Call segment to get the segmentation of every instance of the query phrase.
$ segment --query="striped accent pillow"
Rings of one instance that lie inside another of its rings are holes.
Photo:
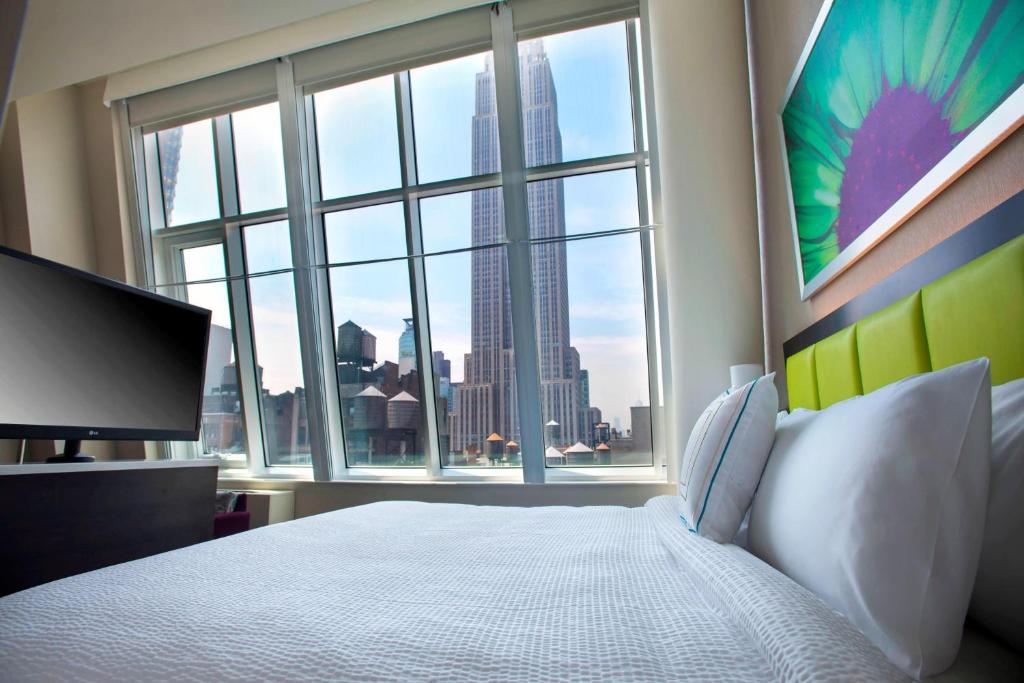
[[[682,459],[678,486],[680,519],[689,530],[721,543],[727,543],[734,537],[753,498],[774,439],[778,397],[773,373],[734,390],[726,391],[711,403],[694,426]]]

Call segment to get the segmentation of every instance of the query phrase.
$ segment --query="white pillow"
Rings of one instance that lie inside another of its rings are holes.
[[[1024,378],[992,388],[992,462],[987,516],[980,563],[970,608],[971,616],[1020,652],[1024,652]]]
[[[980,554],[989,479],[991,436],[991,401],[988,359],[978,359],[935,372],[915,376],[819,411],[797,410],[781,423],[751,510],[749,541],[751,551],[815,593],[847,617],[898,666],[914,677],[933,675],[949,667],[956,657]]]
[[[773,373],[734,390],[727,391],[712,402],[700,417],[691,434],[682,460],[678,484],[680,517],[690,530],[720,543],[728,543],[735,535],[752,499],[773,441],[778,398]]]

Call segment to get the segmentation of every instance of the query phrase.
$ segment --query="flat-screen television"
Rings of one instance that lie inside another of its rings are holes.
[[[0,246],[0,438],[65,439],[64,461],[89,460],[79,454],[81,440],[198,440],[210,316],[210,311]]]

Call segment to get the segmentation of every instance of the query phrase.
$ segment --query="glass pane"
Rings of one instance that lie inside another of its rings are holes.
[[[157,139],[166,222],[168,226],[178,226],[220,217],[218,190],[215,164],[212,120],[209,119],[158,132]]]
[[[286,195],[279,104],[275,102],[231,114],[240,208],[242,213],[262,211],[286,206]]]
[[[311,466],[311,456],[297,322],[294,280],[290,273],[250,277],[249,286],[259,389],[263,404],[263,427],[268,466]]]
[[[224,253],[220,243],[183,249],[182,253],[185,281],[192,282],[222,278],[226,278],[224,259]]]
[[[330,274],[332,309],[336,332],[336,360],[348,466],[405,466],[424,467],[422,393],[409,284],[409,265],[404,261],[331,268]]]
[[[401,183],[394,84],[393,76],[386,76],[313,94],[320,169],[321,196],[325,199],[360,194],[399,187]]]
[[[511,314],[505,248],[499,247],[464,253],[427,257],[425,265],[429,308],[431,312],[430,333],[437,402],[438,428],[443,467],[520,467],[522,462],[519,448],[520,436],[516,396]]]
[[[589,158],[634,151],[633,132],[625,23],[620,22],[523,41],[519,45],[520,73],[523,107],[524,143],[527,165],[532,166]]]
[[[652,458],[646,328],[640,238],[635,233],[561,243],[540,244],[532,246],[535,306],[541,369],[541,404],[547,465],[552,466],[652,465]]]
[[[569,235],[634,227],[640,225],[637,194],[636,173],[634,168],[616,171],[581,175],[558,179],[532,182],[528,186],[528,200],[531,237],[547,237],[565,234]]]
[[[186,285],[188,302],[212,310],[212,316],[202,408],[202,445],[204,453],[219,456],[233,464],[244,466],[246,462],[244,433],[239,388],[239,378],[229,310],[227,284],[222,282]]]
[[[329,262],[334,263],[350,262],[399,257],[407,254],[404,213],[402,202],[391,203],[325,214],[326,242]]]
[[[245,247],[246,265],[247,273],[257,273],[292,268],[291,249],[288,220],[244,226],[243,239]]]
[[[420,219],[425,253],[429,253],[497,243],[505,240],[502,188],[493,188],[420,199]]]
[[[497,113],[495,107],[493,60],[490,51],[411,70],[410,75],[419,183],[424,183],[500,171]]]

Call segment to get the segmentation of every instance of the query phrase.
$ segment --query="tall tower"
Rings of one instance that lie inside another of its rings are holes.
[[[399,339],[399,362],[398,373],[400,377],[405,375],[412,371],[417,369],[415,334],[412,318],[405,318],[403,321],[405,325],[404,329]]]
[[[487,436],[495,432],[505,439],[519,439],[508,269],[503,248],[473,251],[471,259],[471,352],[465,356],[465,381],[458,387],[457,408],[451,415],[451,449],[457,452],[472,447],[482,453]],[[539,345],[542,421],[556,420],[561,426],[562,438],[571,444],[581,438],[583,411],[579,353],[570,345],[565,244],[551,243],[532,247],[534,309]],[[522,44],[519,59],[525,159],[530,166],[562,161],[562,146],[557,117],[557,100],[551,68],[541,39]],[[472,168],[475,175],[500,171],[498,128],[492,63],[489,57],[483,71],[476,77],[476,110],[473,120]],[[549,237],[565,235],[564,194],[561,179],[531,183],[528,194],[528,212],[532,237]],[[474,192],[472,204],[472,241],[475,246],[500,241],[505,235],[501,189]]]
[[[183,127],[180,126],[157,133],[157,142],[162,181],[163,197],[166,223],[170,224],[172,220],[180,160],[183,134]]]

